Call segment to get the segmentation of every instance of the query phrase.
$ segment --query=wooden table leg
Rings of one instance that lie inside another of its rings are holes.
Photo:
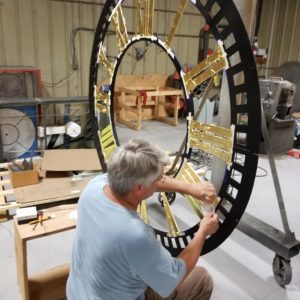
[[[28,279],[27,257],[27,254],[26,241],[22,239],[19,232],[17,227],[18,225],[16,220],[14,220],[14,227],[15,245],[15,249],[17,273],[17,277],[19,286],[22,296],[24,300],[29,300]]]

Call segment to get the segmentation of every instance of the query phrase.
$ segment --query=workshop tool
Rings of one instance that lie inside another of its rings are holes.
[[[12,165],[11,163],[10,168],[12,172],[17,172],[24,171],[23,167],[15,162],[14,160],[11,160]]]
[[[52,215],[45,217],[44,216],[41,220],[41,222],[56,218],[56,216],[57,215],[53,214]],[[39,223],[39,219],[35,219],[37,220],[30,221],[29,224],[31,225],[35,225],[35,224]]]
[[[33,230],[35,230],[38,224],[42,225],[43,213],[43,211],[38,211],[37,213],[38,219],[35,221],[37,221],[33,227]]]

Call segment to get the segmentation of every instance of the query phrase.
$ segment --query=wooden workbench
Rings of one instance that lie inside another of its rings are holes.
[[[8,170],[0,172],[0,221],[7,221],[9,217],[8,210],[20,207],[35,206],[41,207],[49,205],[57,205],[61,202],[73,203],[77,201],[84,188],[96,173],[94,175],[76,180],[71,176],[45,177],[40,179],[37,184],[13,188],[10,181]],[[7,168],[7,163],[1,163],[0,168]]]
[[[141,87],[137,86],[127,86],[125,87],[119,87],[116,89],[120,96],[117,99],[117,108],[118,112],[117,117],[117,121],[135,130],[141,130],[142,120],[151,119],[155,119],[169,124],[175,126],[178,124],[178,119],[179,101],[183,91],[171,87],[155,86],[145,86]],[[170,119],[162,109],[169,108],[173,111],[173,117]],[[153,113],[146,115],[144,111],[148,109],[153,110]],[[167,102],[165,98],[168,97],[173,97],[173,102]],[[131,113],[132,117],[128,114]]]
[[[65,291],[66,283],[69,272],[69,266],[68,264],[54,268],[48,271],[31,276],[28,275],[27,252],[27,241],[61,232],[75,228],[76,224],[77,205],[62,205],[45,210],[44,217],[55,215],[55,218],[44,221],[42,225],[38,224],[34,231],[33,229],[33,225],[27,224],[19,225],[14,217],[15,247],[16,261],[18,282],[22,296],[24,300],[52,300],[64,298],[66,294]],[[51,251],[51,249],[46,250]]]
[[[136,130],[141,130],[142,122],[144,120],[154,119],[176,126],[178,121],[178,110],[180,107],[180,100],[183,96],[183,90],[172,88],[168,76],[164,74],[146,74],[142,75],[120,74],[116,78],[114,87],[115,115],[116,121]],[[109,85],[111,80],[107,79],[98,86],[100,91],[104,85]]]

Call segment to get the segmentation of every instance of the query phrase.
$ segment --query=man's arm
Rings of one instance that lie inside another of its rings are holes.
[[[213,203],[214,202],[216,198],[216,194],[215,189],[212,183],[210,182],[190,183],[182,181],[178,179],[166,176],[164,176],[160,181],[158,185],[157,191],[160,192],[176,192],[184,194],[187,194],[205,202],[209,203]]]
[[[206,237],[213,234],[217,231],[219,226],[218,219],[218,215],[216,214],[208,213],[201,221],[200,226],[192,241],[188,245],[179,255],[178,257],[185,261],[186,267],[186,272],[184,277],[181,282],[188,276],[195,266],[198,260],[202,250]]]

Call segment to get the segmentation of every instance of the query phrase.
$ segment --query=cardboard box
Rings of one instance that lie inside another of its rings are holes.
[[[22,171],[14,172],[9,168],[9,174],[11,182],[11,183],[14,188],[19,187],[36,184],[39,182],[39,173],[37,168],[35,166],[33,170]]]
[[[14,194],[19,203],[44,202],[42,201],[53,202],[79,198],[80,194],[91,179],[98,174],[101,173],[101,167],[96,149],[56,149],[54,150],[48,150],[44,151],[44,156],[39,161],[34,162],[39,172],[40,180],[38,184],[14,189]],[[81,180],[74,180],[74,173],[84,173],[88,177],[82,176]]]
[[[96,149],[59,149],[57,150],[45,150],[43,158],[41,168],[42,174],[46,177],[58,177],[66,175],[70,177],[70,174],[65,174],[68,172],[81,171],[101,171],[101,167],[100,163]]]

